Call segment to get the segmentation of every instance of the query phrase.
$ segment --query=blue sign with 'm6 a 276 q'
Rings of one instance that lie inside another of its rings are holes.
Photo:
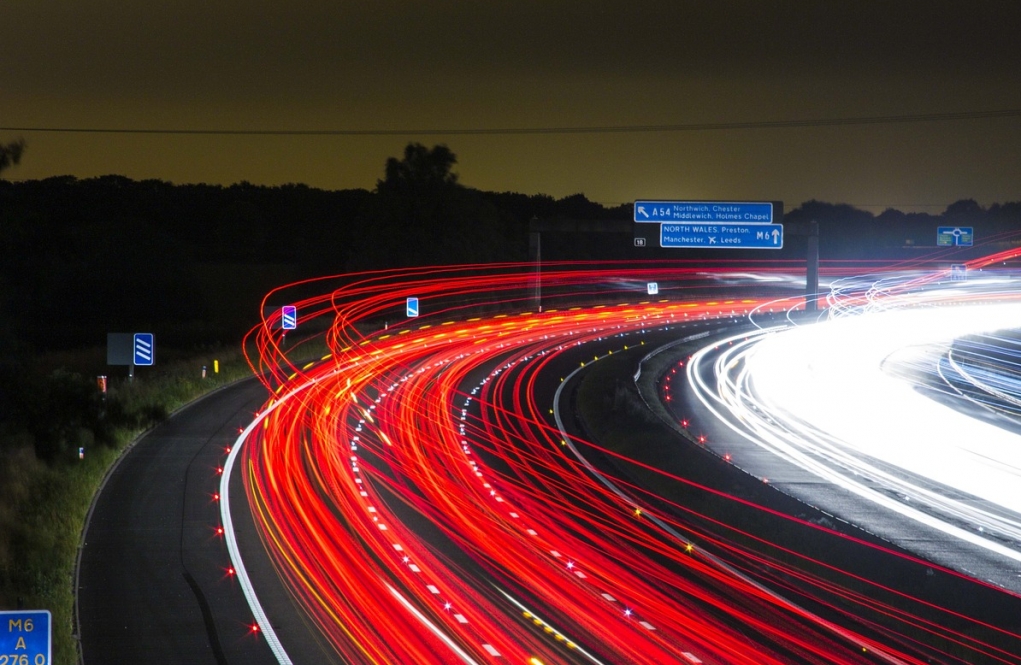
[[[12,665],[51,665],[52,631],[51,613],[47,610],[19,610],[17,611],[0,611],[0,663],[8,662]]]

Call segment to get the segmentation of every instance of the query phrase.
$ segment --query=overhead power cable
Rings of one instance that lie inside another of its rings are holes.
[[[844,126],[898,124],[1021,117],[1021,109],[1002,110],[831,118],[790,120],[641,125],[570,126],[548,127],[376,129],[185,129],[159,128],[63,127],[0,127],[0,131],[35,133],[174,135],[264,136],[358,136],[375,137],[394,136],[490,135],[545,135],[681,132],[833,127]]]

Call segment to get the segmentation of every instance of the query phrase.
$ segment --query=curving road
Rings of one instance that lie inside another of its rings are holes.
[[[451,301],[439,316],[365,334],[362,316],[390,310],[407,294],[500,297],[500,291],[527,288],[529,275],[489,274],[418,280],[406,289],[358,284],[356,297],[342,288],[300,306],[311,321],[320,313],[332,318],[330,355],[267,382],[278,396],[235,451],[262,538],[287,586],[344,662],[489,662],[493,661],[664,662],[925,662],[933,657],[955,659],[950,646],[959,626],[930,618],[924,600],[905,597],[892,601],[862,596],[851,573],[813,572],[775,557],[774,550],[792,545],[768,542],[761,550],[747,542],[763,534],[720,535],[734,526],[706,530],[710,515],[685,516],[685,506],[621,492],[602,482],[570,449],[598,447],[571,432],[571,447],[558,427],[549,392],[572,368],[639,346],[647,335],[683,336],[694,323],[735,319],[770,304],[762,300],[638,302],[470,317]],[[285,362],[269,321],[257,336],[263,352],[252,365],[269,368]],[[574,279],[579,287],[612,283],[617,274],[595,271],[546,276],[553,281]],[[969,643],[968,648],[996,654],[999,646]]]
[[[82,659],[85,664],[106,663],[277,663],[263,639],[252,632],[253,615],[233,576],[228,573],[231,563],[218,528],[220,521],[216,496],[220,479],[219,470],[240,427],[248,423],[266,398],[266,389],[254,379],[220,390],[188,406],[140,439],[111,472],[94,505],[85,530],[76,585]],[[278,602],[280,627],[297,630],[296,644],[315,642],[288,601]],[[282,600],[284,589],[272,586],[272,570],[262,565],[265,594]],[[239,537],[257,545],[253,529],[237,523]],[[261,570],[256,547],[250,547],[249,563],[254,569]]]
[[[130,661],[148,646],[177,660],[222,662],[825,663],[1021,662],[1021,638],[1007,629],[932,602],[931,589],[880,587],[881,576],[842,562],[847,556],[925,572],[928,564],[850,530],[827,528],[821,514],[705,452],[692,423],[655,424],[627,407],[639,361],[653,349],[680,343],[742,346],[726,336],[749,319],[781,321],[791,302],[755,287],[738,299],[713,299],[702,267],[655,266],[642,270],[550,270],[543,275],[543,308],[525,312],[536,286],[528,265],[397,274],[386,273],[314,283],[323,295],[297,301],[301,327],[321,326],[330,352],[314,363],[296,363],[306,348],[285,348],[272,316],[253,332],[253,368],[265,385],[214,394],[201,428],[176,418],[141,442],[112,476],[87,533],[80,595],[84,657],[125,636],[146,636],[121,654]],[[577,400],[585,384],[606,395],[621,429],[652,441],[661,458],[591,440]],[[145,602],[145,589],[156,590],[172,620],[160,626],[158,613],[140,612],[117,634],[125,608]],[[96,601],[112,583],[111,563],[124,556],[132,558],[118,594]],[[632,288],[655,277],[674,297],[650,302]],[[995,601],[1003,593],[955,576],[956,589]],[[409,295],[421,298],[423,319],[394,315]],[[851,288],[833,310],[876,298]],[[654,379],[661,385],[680,368],[662,366]],[[140,546],[140,533],[150,528],[158,547]]]

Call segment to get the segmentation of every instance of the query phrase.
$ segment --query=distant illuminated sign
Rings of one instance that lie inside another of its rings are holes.
[[[641,223],[683,222],[738,222],[748,224],[769,224],[782,221],[782,206],[777,206],[781,209],[776,212],[774,202],[684,201],[635,201],[634,206],[634,222]]]
[[[657,295],[659,292],[658,282],[649,282],[647,285],[647,291],[648,295]]]
[[[408,297],[406,303],[406,311],[407,317],[415,317],[419,316],[419,299],[416,297]]]
[[[783,224],[739,224],[725,223],[703,224],[684,224],[662,223],[660,227],[660,246],[666,248],[771,249],[783,249]]]
[[[937,246],[973,246],[973,227],[955,227],[948,226],[937,228]]]
[[[951,280],[956,281],[963,281],[967,279],[967,264],[951,264]]]
[[[50,665],[52,646],[52,623],[50,610],[19,610],[17,611],[0,611],[0,663],[9,663],[13,665]]]

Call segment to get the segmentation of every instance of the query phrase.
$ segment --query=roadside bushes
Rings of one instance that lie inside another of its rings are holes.
[[[91,447],[96,443],[109,443],[109,428],[104,421],[102,397],[96,385],[81,375],[60,368],[41,379],[27,391],[22,425],[33,436],[36,457],[47,464],[75,457],[79,447]]]
[[[10,352],[0,357],[0,609],[13,609],[23,603],[27,608],[50,609],[53,617],[53,662],[74,662],[77,656],[73,620],[73,577],[77,548],[90,503],[105,474],[127,445],[143,431],[163,421],[174,409],[217,387],[251,374],[239,349],[229,350],[209,349],[177,362],[167,362],[130,382],[125,376],[112,380],[104,397],[93,377],[65,369],[31,372],[43,362]],[[221,372],[202,379],[201,366],[211,365],[214,358],[219,359]],[[71,363],[83,364],[83,358],[70,358]],[[78,448],[84,448],[84,459],[79,459]]]

